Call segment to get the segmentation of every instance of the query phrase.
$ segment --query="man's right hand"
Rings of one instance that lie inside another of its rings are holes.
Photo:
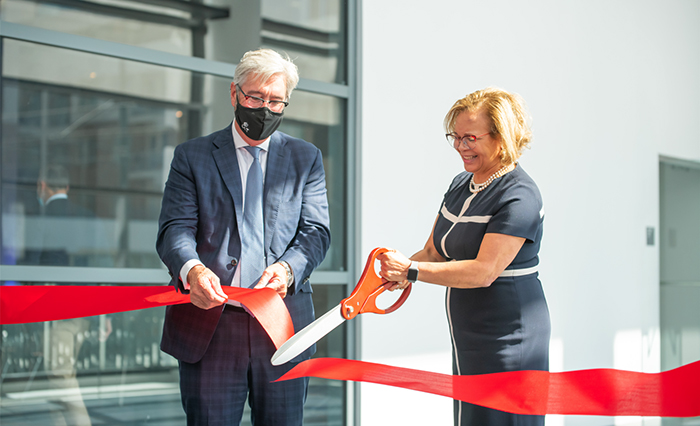
[[[190,300],[196,306],[202,309],[210,309],[223,304],[229,299],[223,291],[221,287],[219,278],[209,269],[202,265],[196,265],[188,272],[187,279],[190,286]]]

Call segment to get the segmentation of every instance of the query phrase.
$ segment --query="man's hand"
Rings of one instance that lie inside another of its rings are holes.
[[[254,288],[258,289],[268,287],[276,291],[282,298],[286,297],[287,291],[287,276],[286,269],[279,263],[274,263],[265,269],[260,280]]]
[[[188,272],[187,279],[190,286],[190,300],[196,306],[202,309],[210,309],[223,304],[228,300],[228,296],[224,293],[221,287],[219,278],[209,269],[202,265],[196,265]]]
[[[105,320],[105,325],[104,329],[102,328],[99,329],[99,341],[104,343],[112,332],[113,331],[111,319],[110,317],[106,317]]]

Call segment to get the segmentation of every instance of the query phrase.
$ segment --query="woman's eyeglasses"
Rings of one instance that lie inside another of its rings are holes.
[[[466,148],[471,149],[470,143],[473,144],[482,137],[491,133],[489,132],[479,135],[474,135],[468,134],[461,137],[454,133],[447,133],[445,136],[449,144],[455,149],[459,149],[460,145]]]

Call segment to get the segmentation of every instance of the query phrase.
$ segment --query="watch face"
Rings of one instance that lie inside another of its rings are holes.
[[[407,280],[413,283],[417,280],[418,273],[418,269],[413,266],[413,264],[409,267],[407,275]]]

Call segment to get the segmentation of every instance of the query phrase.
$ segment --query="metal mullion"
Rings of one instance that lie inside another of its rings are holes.
[[[138,62],[201,73],[230,79],[234,74],[236,65],[217,61],[165,52],[108,41],[43,29],[4,21],[0,21],[0,36],[8,38],[90,53]],[[349,98],[349,86],[334,83],[330,83],[306,79],[300,79],[297,89],[310,92],[344,98]]]
[[[361,33],[361,8],[362,2],[358,0],[349,0],[346,6],[346,60],[346,79],[350,90],[347,108],[347,166],[346,170],[347,176],[347,242],[346,248],[349,278],[348,287],[348,295],[360,276],[361,272],[358,268],[358,262],[363,258],[360,252],[361,208],[361,161],[362,146],[360,138],[361,132],[361,42],[359,38]],[[345,418],[343,423],[347,426],[359,426],[361,421],[361,389],[358,383],[346,382]],[[346,339],[346,345],[348,357],[354,359],[359,357],[361,349],[361,319],[358,315],[355,321],[348,321],[348,335]]]
[[[87,37],[2,21],[0,25],[0,36],[25,41],[90,53],[135,61],[185,70],[210,74],[230,78],[235,70],[235,65],[165,52]]]
[[[209,6],[202,3],[199,3],[187,0],[140,0],[141,3],[172,9],[184,11],[190,13],[199,18],[204,19],[220,19],[228,17],[230,14],[229,9],[221,7]]]
[[[58,283],[76,283],[91,284],[106,283],[123,284],[164,285],[170,282],[170,277],[167,270],[159,268],[123,268],[89,267],[63,267],[49,266],[1,265],[0,270],[0,281],[14,281],[43,283],[47,282]],[[337,272],[317,271],[312,274],[315,285],[334,285],[348,283],[348,272]]]
[[[44,3],[50,4],[65,8],[78,10],[89,13],[140,21],[184,28],[194,28],[201,27],[205,24],[201,18],[193,17],[181,17],[171,16],[167,14],[150,12],[131,8],[121,7],[109,4],[105,4],[82,0],[38,0]]]
[[[0,99],[4,99],[4,83],[2,77],[4,73],[4,39],[0,37]],[[0,102],[0,169],[4,161],[3,156],[4,146],[2,142],[4,115],[3,106],[4,102]],[[5,211],[3,204],[4,197],[0,196],[0,244],[4,246],[4,239],[2,222],[5,216],[1,213]],[[2,189],[4,186],[4,174],[0,172],[0,194],[2,193]],[[0,30],[2,27],[0,24]]]
[[[1,265],[0,270],[0,281],[4,281],[70,283],[110,283],[133,284],[165,284],[170,281],[170,277],[165,269],[127,268],[72,267],[8,265]]]
[[[327,31],[318,30],[279,21],[272,20],[267,18],[262,18],[262,29],[280,34],[292,36],[323,43],[337,43],[339,38],[339,33]]]

